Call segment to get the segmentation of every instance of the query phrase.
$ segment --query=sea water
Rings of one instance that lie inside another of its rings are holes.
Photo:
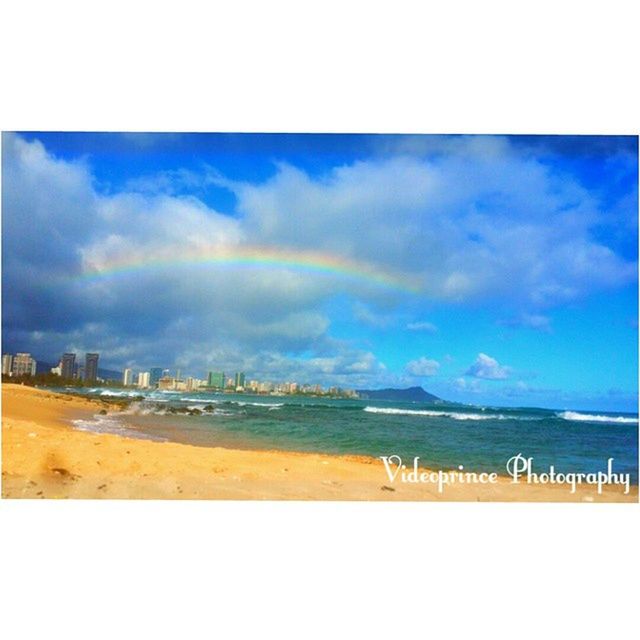
[[[81,391],[95,397],[115,396],[137,398],[124,412],[76,422],[78,428],[155,440],[186,443],[198,446],[366,455],[376,457],[396,454],[407,459],[420,458],[420,464],[431,469],[450,469],[463,465],[466,470],[506,473],[506,461],[516,454],[535,458],[536,464],[544,467],[554,465],[558,471],[591,473],[605,469],[608,458],[614,458],[615,470],[630,473],[634,484],[638,481],[638,414],[585,411],[572,411],[387,401],[334,399],[297,396],[259,396],[236,394],[165,392],[92,388]],[[181,409],[197,410],[199,416],[172,412]]]

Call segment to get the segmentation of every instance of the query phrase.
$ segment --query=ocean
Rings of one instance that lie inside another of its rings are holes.
[[[90,420],[75,420],[75,427],[83,430],[112,433],[145,439],[185,443],[199,446],[382,456],[398,455],[411,464],[416,455],[421,466],[433,469],[455,469],[462,465],[465,470],[506,473],[506,460],[519,453],[532,458],[535,469],[547,470],[552,464],[558,472],[592,473],[606,469],[607,459],[612,458],[615,472],[630,473],[633,482],[638,483],[638,414],[621,413],[439,404],[388,401],[332,399],[295,396],[259,396],[235,394],[187,393],[92,388],[79,391],[93,397],[144,398],[132,402],[124,412],[95,416]],[[78,393],[78,389],[57,389],[57,391]]]

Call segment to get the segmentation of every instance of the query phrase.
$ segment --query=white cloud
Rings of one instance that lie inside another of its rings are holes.
[[[510,372],[510,368],[499,364],[497,360],[483,353],[479,353],[475,361],[464,374],[467,376],[491,380],[499,380],[508,379]]]
[[[96,234],[92,224],[92,216],[97,198],[93,188],[91,175],[85,163],[60,160],[48,154],[43,145],[39,141],[27,142],[17,135],[6,133],[2,135],[3,167],[3,235],[9,248],[4,257],[10,272],[14,262],[25,261],[42,276],[54,271],[77,268],[79,261],[76,249],[78,243],[85,242]]]
[[[410,375],[421,377],[429,377],[437,375],[440,365],[438,361],[424,357],[408,362],[405,368]]]
[[[257,185],[219,179],[219,184],[231,189],[238,199],[238,207],[257,241],[279,241],[298,247],[314,247],[402,271],[420,280],[426,297],[462,302],[491,296],[542,307],[569,300],[598,289],[618,286],[636,279],[636,263],[625,260],[600,241],[595,240],[591,230],[606,219],[595,196],[568,175],[560,175],[527,153],[519,153],[506,138],[463,138],[437,141],[440,146],[451,151],[427,157],[405,156],[363,161],[333,169],[325,175],[314,178],[283,162],[272,179]]]

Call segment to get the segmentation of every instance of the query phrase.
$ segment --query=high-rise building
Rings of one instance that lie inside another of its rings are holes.
[[[158,389],[163,390],[175,390],[177,387],[177,379],[170,376],[163,376],[158,382]]]
[[[137,383],[139,388],[148,388],[150,385],[150,372],[140,372],[138,375],[138,381]]]
[[[25,375],[30,376],[34,376],[36,372],[36,362],[29,353],[17,353],[13,359],[12,366],[12,376],[21,376]]]
[[[190,391],[195,390],[202,386],[206,386],[207,382],[206,380],[202,380],[192,377],[187,377],[185,384],[185,390]]]
[[[85,361],[84,380],[88,382],[96,382],[98,375],[98,365],[99,353],[86,353],[85,357]]]
[[[64,353],[60,362],[61,377],[65,379],[72,379],[74,376],[75,363],[76,357],[76,353]]]
[[[208,374],[207,386],[218,389],[224,389],[226,377],[224,372],[218,372],[210,371]]]
[[[2,359],[2,375],[11,375],[12,371],[12,367],[13,357],[11,354],[3,354]]]
[[[131,368],[125,368],[123,375],[123,385],[126,386],[131,386],[133,383],[133,373]]]
[[[152,367],[149,372],[149,386],[157,386],[158,383],[161,377],[163,377],[163,369],[159,367]]]
[[[245,385],[245,373],[243,372],[237,372],[235,375],[235,385],[236,389],[244,389]]]

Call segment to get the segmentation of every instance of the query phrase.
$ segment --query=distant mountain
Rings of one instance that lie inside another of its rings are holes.
[[[421,386],[404,389],[399,389],[389,388],[377,390],[356,390],[360,397],[365,399],[397,401],[418,402],[433,402],[431,403],[441,402],[441,399],[436,396],[425,391]]]

